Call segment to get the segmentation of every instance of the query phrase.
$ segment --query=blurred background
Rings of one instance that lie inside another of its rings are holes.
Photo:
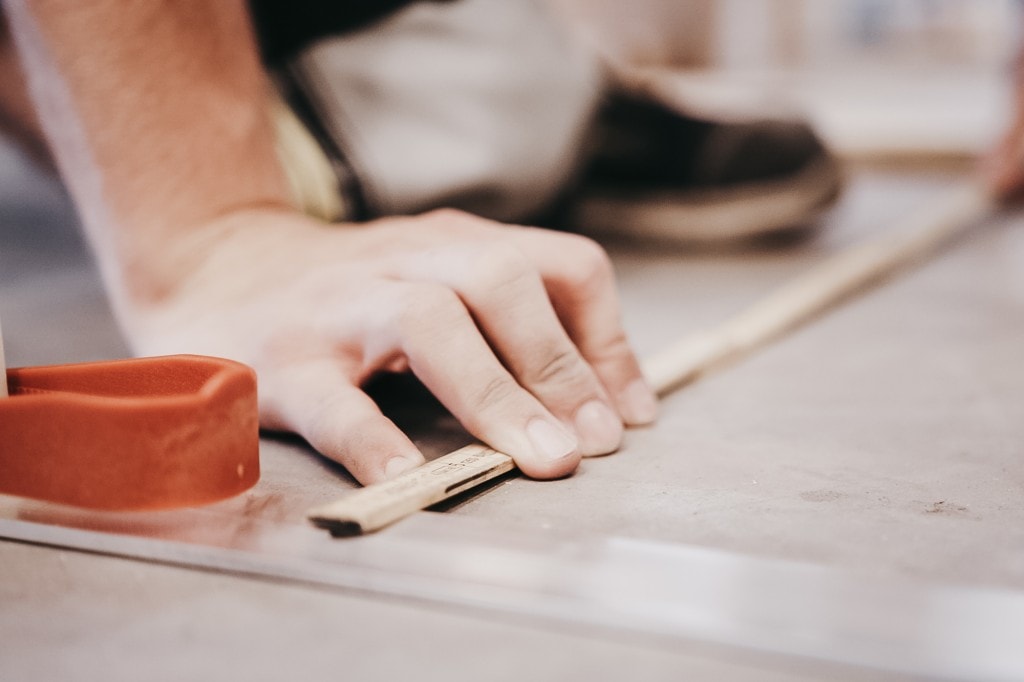
[[[677,97],[692,108],[716,115],[742,116],[754,113],[807,114],[837,151],[847,158],[909,157],[973,157],[988,147],[1004,126],[1010,112],[1011,69],[1021,28],[1023,3],[1016,0],[652,0],[624,3],[613,0],[551,0],[577,24],[588,38],[640,80],[670,97]]]
[[[722,117],[807,116],[844,161],[872,164],[920,163],[953,167],[962,177],[1002,131],[1012,111],[1012,69],[1024,17],[1024,3],[1019,0],[634,0],[545,0],[567,15],[574,27],[618,65],[625,77],[698,113]],[[7,350],[13,365],[128,355],[109,313],[66,194],[54,177],[37,169],[22,152],[0,138],[0,307],[7,330],[42,329],[32,339],[10,336]],[[75,283],[62,289],[67,294],[47,301],[47,314],[42,316],[33,296],[18,293],[60,290],[64,280]],[[906,187],[910,180],[904,175],[887,175],[885,181]],[[72,330],[76,338],[71,351],[66,337]]]

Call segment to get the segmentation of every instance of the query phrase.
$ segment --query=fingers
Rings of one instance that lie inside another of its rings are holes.
[[[555,309],[570,337],[605,387],[623,420],[631,426],[652,423],[657,417],[657,400],[644,378],[638,361],[631,349],[621,321],[620,306],[611,263],[603,249],[593,241],[580,236],[528,228],[523,228],[510,233],[510,238],[539,269]]]
[[[342,464],[360,483],[367,485],[391,478],[424,462],[424,457],[407,437],[381,413],[377,406],[362,390],[354,386],[331,358],[323,358],[281,368],[275,372],[261,374],[261,420],[265,426],[295,431],[308,440],[313,447],[326,456]]]
[[[468,309],[488,342],[519,385],[525,388],[555,416],[576,431],[582,455],[601,455],[616,451],[622,440],[622,421],[597,376],[569,337],[555,313],[536,267],[517,249],[506,242],[466,244],[434,250],[428,258],[407,258],[397,264],[404,277],[440,282],[453,289]]]
[[[368,339],[393,338],[415,374],[473,435],[513,457],[523,473],[536,478],[554,478],[567,475],[577,468],[580,455],[577,440],[537,398],[522,387],[497,358],[458,295],[448,287],[427,283],[394,282],[386,289],[387,295],[378,299],[378,308],[392,311],[386,330],[368,328]],[[390,353],[391,349],[380,347],[379,352]]]
[[[392,225],[378,232],[368,232],[360,260],[327,272],[331,287],[317,280],[318,308],[313,336],[324,341],[325,347],[283,366],[261,371],[264,424],[294,429],[324,454],[344,464],[361,483],[372,483],[423,462],[422,455],[357,385],[371,373],[396,364],[406,364],[473,435],[513,457],[523,473],[536,478],[556,478],[574,471],[582,454],[603,454],[619,447],[623,423],[643,424],[654,420],[657,406],[623,332],[611,265],[601,248],[588,239],[528,228],[504,227],[460,214],[438,214],[430,220],[454,221],[452,229],[430,230],[431,224]],[[417,242],[408,248],[394,241],[407,233]],[[359,276],[340,276],[358,269]]]
[[[1024,188],[1024,143],[1018,140],[1008,138],[1003,144],[992,153],[984,161],[981,168],[982,178],[989,190],[997,199],[1004,200],[1014,199],[1019,196]]]

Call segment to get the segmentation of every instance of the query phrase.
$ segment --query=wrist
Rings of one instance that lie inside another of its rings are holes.
[[[183,226],[173,234],[163,233],[160,238],[139,239],[130,245],[120,247],[103,269],[106,285],[117,315],[129,336],[133,338],[154,322],[173,316],[182,301],[187,300],[186,308],[194,310],[197,300],[212,304],[235,301],[251,293],[255,286],[270,286],[278,273],[274,263],[294,265],[284,254],[291,249],[289,245],[310,231],[323,229],[323,224],[286,206],[267,205],[236,209],[195,225]]]

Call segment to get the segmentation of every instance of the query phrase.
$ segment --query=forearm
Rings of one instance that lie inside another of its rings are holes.
[[[265,427],[296,430],[323,453],[345,464],[361,482],[376,481],[423,462],[423,456],[361,389],[370,376],[383,371],[411,370],[476,437],[513,456],[524,473],[541,478],[563,477],[577,467],[581,454],[606,454],[620,445],[623,425],[652,422],[657,408],[622,329],[611,263],[599,246],[582,237],[494,223],[453,211],[376,221],[356,229],[329,229],[291,209],[266,114],[266,88],[242,0],[19,0],[8,8],[43,124],[62,172],[84,217],[109,287],[138,352],[189,352],[228,357],[251,364],[259,374],[261,421]]]
[[[19,0],[7,6],[32,95],[60,169],[78,207],[118,308],[149,304],[171,292],[199,255],[221,217],[255,207],[288,207],[287,190],[275,156],[272,133],[266,113],[266,81],[259,62],[243,0],[149,0],[129,3],[122,0]]]

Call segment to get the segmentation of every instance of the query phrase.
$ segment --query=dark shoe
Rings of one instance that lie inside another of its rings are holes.
[[[838,196],[842,185],[839,164],[807,124],[794,121],[716,122],[687,117],[665,105],[631,96],[613,95],[598,116],[590,159],[570,211],[570,226],[583,232],[697,243],[740,241],[772,234],[806,229]]]

